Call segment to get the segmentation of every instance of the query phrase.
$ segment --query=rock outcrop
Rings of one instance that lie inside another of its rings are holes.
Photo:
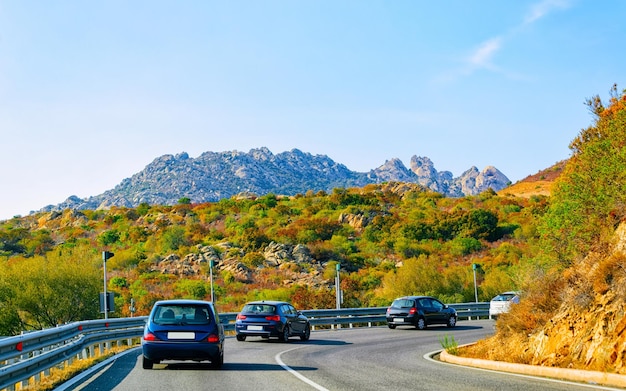
[[[214,263],[214,273],[228,272],[235,280],[246,283],[254,282],[257,278],[258,270],[264,268],[271,268],[280,269],[284,276],[283,285],[299,284],[317,287],[327,284],[322,277],[323,266],[312,257],[308,248],[302,244],[294,245],[272,242],[262,250],[264,260],[263,264],[257,268],[252,268],[241,262],[246,254],[242,249],[234,247],[229,243],[221,243],[214,246],[207,246],[201,245],[197,247],[198,251],[186,255],[181,259],[177,254],[172,254],[152,264],[151,271],[183,277],[207,277],[210,272],[210,261]]]
[[[526,352],[531,352],[531,364],[538,365],[583,369],[626,374],[626,223],[622,223],[615,232],[615,245],[608,255],[591,254],[579,264],[573,266],[566,273],[568,285],[564,291],[562,303],[558,311],[542,329],[530,335]]]
[[[378,184],[386,182],[398,182],[415,183],[448,196],[457,197],[477,194],[489,188],[498,191],[506,187],[510,182],[507,177],[495,168],[490,166],[480,171],[474,166],[455,179],[449,171],[438,172],[429,158],[413,156],[409,170],[397,157],[366,174],[349,170],[345,165],[337,163],[325,155],[312,155],[296,149],[275,155],[266,148],[258,148],[245,153],[237,151],[217,152],[206,152],[193,159],[186,153],[158,157],[141,171],[124,180],[114,188],[101,194],[83,199],[72,195],[61,204],[44,206],[40,211],[58,211],[66,209],[107,209],[113,206],[124,207],[136,207],[142,203],[153,205],[174,205],[186,197],[193,203],[212,202],[244,193],[262,196],[269,193],[291,196],[309,191],[331,191],[336,188],[362,187],[368,184]]]

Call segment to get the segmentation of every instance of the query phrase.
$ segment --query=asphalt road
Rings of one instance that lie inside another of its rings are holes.
[[[319,390],[444,390],[483,391],[487,390],[530,391],[612,389],[468,368],[442,363],[427,358],[430,353],[441,349],[441,337],[452,337],[460,344],[473,342],[493,333],[493,321],[489,320],[459,322],[455,329],[433,326],[422,331],[402,326],[393,330],[384,327],[343,329],[312,332],[310,341],[303,342],[298,338],[292,338],[289,343],[250,337],[244,342],[239,342],[234,338],[227,338],[225,349],[225,363],[221,370],[211,369],[208,364],[187,362],[169,362],[156,365],[153,370],[142,370],[140,349],[127,353],[75,385],[60,387],[64,390],[103,391],[137,391],[208,390]]]

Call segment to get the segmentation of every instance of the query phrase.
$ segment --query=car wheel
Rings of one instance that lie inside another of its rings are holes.
[[[395,329],[396,327],[396,325],[394,324],[388,324],[388,328],[391,329]]]
[[[289,340],[289,334],[290,336],[289,328],[286,324],[283,328],[283,331],[281,335],[280,336],[280,340],[284,342],[288,342]]]
[[[422,317],[418,318],[418,319],[415,327],[420,330],[424,330],[426,327],[426,322],[424,318]]]
[[[304,333],[300,336],[300,339],[303,341],[308,341],[310,338],[310,334],[311,330],[310,329],[310,325],[307,324],[305,328],[305,329]]]
[[[143,369],[152,369],[153,367],[154,361],[144,356],[143,355],[142,364]]]
[[[215,369],[220,369],[222,366],[224,362],[224,357],[223,352],[222,352],[217,360],[211,361],[211,367]]]
[[[246,336],[244,335],[239,334],[237,335],[236,336],[237,341],[244,341],[246,340]]]
[[[455,316],[451,316],[448,320],[447,325],[447,327],[452,328],[456,326],[457,318]]]

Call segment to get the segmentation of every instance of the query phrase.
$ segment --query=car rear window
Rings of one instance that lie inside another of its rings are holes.
[[[396,299],[392,304],[392,308],[410,308],[414,306],[414,301],[409,299]]]
[[[508,301],[512,299],[515,295],[516,294],[502,294],[497,296],[492,300],[495,301]]]
[[[160,324],[209,324],[211,319],[211,311],[207,306],[201,305],[163,305],[156,308],[153,319],[155,323]]]
[[[274,305],[262,304],[246,304],[242,310],[242,312],[252,314],[261,314],[265,315],[270,314],[275,314],[276,312],[276,308]]]

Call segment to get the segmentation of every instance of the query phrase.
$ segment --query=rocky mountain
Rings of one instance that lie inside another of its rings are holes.
[[[330,192],[335,188],[361,187],[365,185],[392,181],[416,183],[434,191],[453,197],[477,194],[490,188],[497,192],[510,184],[509,179],[494,167],[490,166],[480,171],[474,166],[455,179],[450,171],[438,172],[429,158],[413,156],[408,169],[399,159],[391,159],[379,167],[366,173],[351,171],[345,165],[337,163],[325,155],[313,155],[296,149],[274,155],[269,149],[263,147],[246,153],[238,151],[206,152],[193,159],[185,152],[175,155],[164,155],[155,159],[140,172],[124,180],[114,188],[99,195],[82,199],[73,195],[62,203],[45,207],[40,211],[50,211],[67,209],[99,209],[114,206],[135,207],[142,203],[168,205],[176,205],[181,198],[188,198],[192,203],[211,202],[243,193],[293,195],[310,191],[322,191]]]

